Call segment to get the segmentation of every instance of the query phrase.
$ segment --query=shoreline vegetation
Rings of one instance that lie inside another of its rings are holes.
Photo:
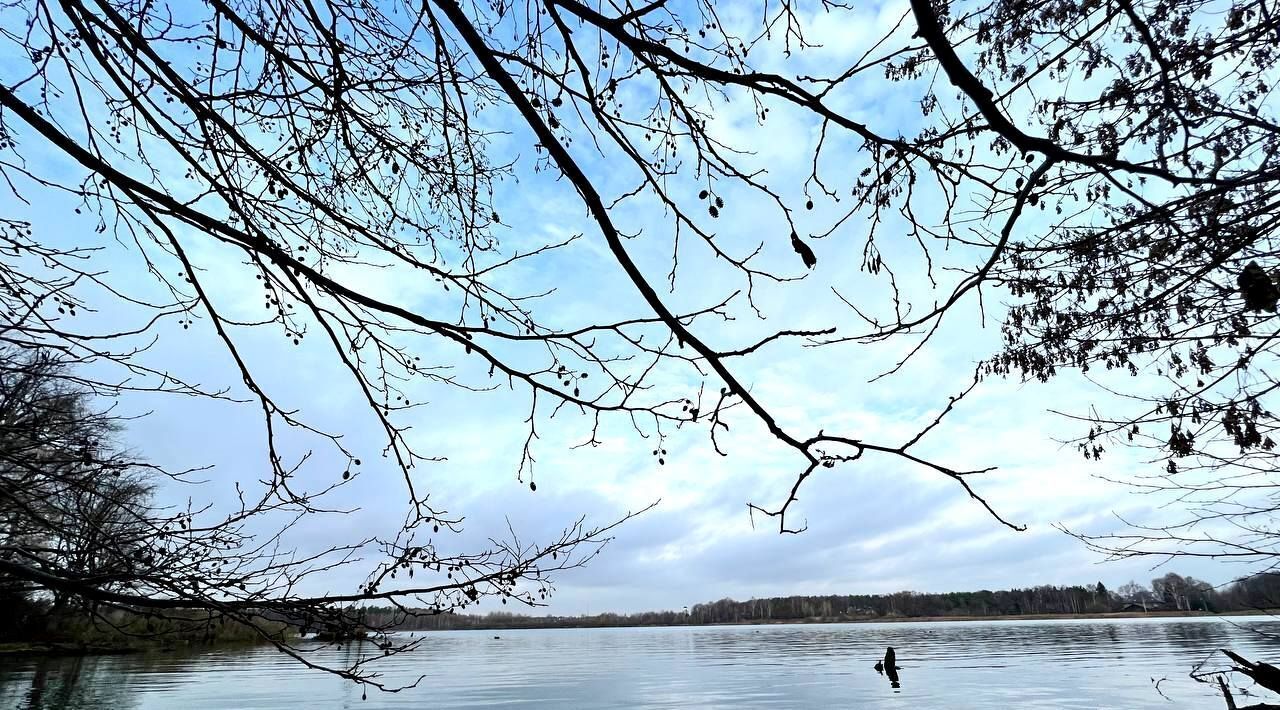
[[[669,624],[597,623],[591,617],[579,618],[584,623],[574,623],[575,617],[517,617],[531,620],[555,619],[555,624],[485,625],[481,622],[463,627],[443,629],[415,629],[411,631],[501,630],[612,628],[652,628],[845,624],[974,622],[1135,619],[1144,618],[1194,618],[1280,615],[1280,608],[1213,612],[1196,610],[1171,611],[1163,610],[1141,611],[1032,614],[1008,614],[984,616],[963,615],[908,617],[812,617],[800,619],[788,619],[677,623]],[[0,642],[0,657],[125,655],[172,651],[178,649],[202,649],[220,647],[262,645],[266,640],[249,638],[236,639],[217,638],[209,640],[177,639],[133,639],[110,641],[84,642],[68,640],[50,641]],[[373,636],[358,636],[347,639],[304,638],[321,642],[356,641],[377,642]],[[399,628],[393,631],[403,632],[411,630]]]
[[[727,598],[674,611],[567,616],[549,615],[537,616],[495,611],[487,614],[459,614],[422,609],[365,607],[354,610],[361,622],[340,637],[306,633],[307,625],[276,614],[264,613],[276,639],[324,643],[385,642],[387,633],[421,631],[763,625],[789,624],[1055,620],[1202,617],[1280,614],[1280,574],[1260,574],[1219,587],[1169,572],[1146,587],[1131,581],[1112,592],[1103,585],[1041,586],[995,591],[773,597],[740,601]],[[170,612],[164,616],[124,610],[97,613],[27,600],[27,613],[10,620],[22,623],[0,627],[0,657],[123,654],[269,642],[259,630],[208,612]]]
[[[840,617],[826,618],[818,617],[798,620],[748,621],[681,625],[714,626],[745,626],[807,624],[859,624],[882,623],[914,623],[923,622],[934,623],[988,621],[1041,621],[1064,620],[1091,620],[1157,618],[1224,617],[1280,615],[1280,608],[1217,612],[1199,610],[1167,611],[1154,610],[1146,612],[1139,611],[1025,614],[1008,614],[983,616],[965,615],[908,617],[876,617],[856,618]]]
[[[1280,574],[1259,574],[1217,587],[1206,582],[1170,572],[1152,581],[1150,588],[1132,581],[1112,591],[1102,584],[1054,586],[1048,585],[1012,589],[938,593],[900,592],[889,594],[835,595],[758,598],[742,601],[723,599],[672,611],[570,616],[537,616],[500,612],[485,614],[434,614],[429,610],[409,610],[370,606],[362,611],[368,624],[376,628],[400,631],[422,630],[690,626],[738,624],[900,622],[917,621],[1032,620],[1254,614],[1280,608]]]
[[[599,622],[590,617],[517,617],[534,623],[490,621],[483,617],[478,621],[453,627],[433,629],[398,627],[391,630],[395,632],[472,630],[483,631],[539,629],[636,628],[806,625],[833,624],[918,623],[1080,620],[1138,619],[1143,618],[1188,618],[1256,616],[1280,616],[1280,607],[1275,608],[1223,611],[1219,612],[1196,610],[1169,611],[1165,610],[1108,612],[976,615],[873,617],[811,617],[796,619],[788,619],[660,623],[609,623]],[[538,623],[545,620],[549,623]]]
[[[48,657],[71,656],[126,655],[166,652],[177,650],[262,645],[267,640],[246,638],[242,639],[216,639],[207,641],[183,639],[168,641],[160,641],[144,639],[121,639],[113,641],[87,642],[71,640],[11,642],[0,642],[0,658],[39,656]]]
[[[94,610],[75,607],[65,608],[28,602],[26,609],[11,604],[7,610],[11,624],[0,627],[0,657],[120,655],[230,646],[256,645],[269,642],[262,633],[272,634],[279,640],[297,639],[296,627],[284,621],[263,621],[260,628],[252,628],[236,620],[204,611],[184,610],[169,610],[164,615],[124,609]]]
[[[754,620],[677,624],[652,624],[646,626],[657,627],[696,626],[753,626],[831,624],[921,623],[971,622],[980,621],[1031,621],[1160,618],[1224,617],[1280,615],[1280,608],[1275,609],[1217,612],[1200,611],[1098,612],[1030,614],[1009,614],[982,616],[965,615],[906,617],[814,617],[802,619],[772,620]],[[642,625],[624,624],[612,628],[642,628]],[[544,628],[590,628],[586,626],[543,627]],[[527,627],[492,627],[513,630]]]

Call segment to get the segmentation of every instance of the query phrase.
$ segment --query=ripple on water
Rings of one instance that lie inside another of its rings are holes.
[[[397,694],[372,693],[362,702],[360,689],[335,677],[305,669],[273,649],[75,659],[7,659],[0,663],[0,707],[48,710],[201,710],[231,708],[282,710],[317,707],[391,708],[806,708],[844,706],[867,708],[1107,708],[1139,710],[1217,707],[1212,690],[1186,678],[1192,666],[1221,647],[1231,647],[1249,657],[1276,660],[1280,643],[1255,631],[1280,632],[1280,622],[1254,616],[1230,621],[1222,619],[1101,620],[915,623],[504,631],[499,641],[489,632],[425,633],[419,651],[380,660],[375,666],[391,684],[426,676],[417,688]],[[377,652],[371,644],[318,650],[316,661],[342,665]],[[896,647],[903,687],[895,689],[871,668],[887,646]],[[1170,701],[1155,693],[1152,678],[1169,677],[1160,687]]]

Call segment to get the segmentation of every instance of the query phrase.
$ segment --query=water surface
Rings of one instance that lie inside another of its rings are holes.
[[[303,708],[865,708],[942,708],[1019,710],[1033,708],[1183,709],[1225,707],[1211,688],[1188,679],[1190,669],[1223,646],[1254,660],[1280,661],[1280,622],[1266,617],[1216,618],[794,625],[666,628],[431,632],[417,652],[378,662],[387,682],[407,683],[425,675],[419,686],[394,695],[371,691],[363,701],[361,688],[330,675],[306,669],[279,652],[265,647],[196,653],[53,659],[0,659],[0,708],[55,710],[299,710]],[[896,647],[902,687],[895,689],[871,667],[887,646]],[[377,650],[368,645],[320,651],[315,660],[336,664]]]

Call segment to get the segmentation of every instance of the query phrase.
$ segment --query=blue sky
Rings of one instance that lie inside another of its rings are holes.
[[[584,513],[600,524],[659,499],[659,507],[619,529],[616,540],[591,566],[561,575],[549,612],[572,613],[676,608],[723,597],[849,592],[938,591],[1103,581],[1110,586],[1154,577],[1150,561],[1105,564],[1051,524],[1094,532],[1118,528],[1114,515],[1162,521],[1175,513],[1099,479],[1141,472],[1147,464],[1120,451],[1091,463],[1057,440],[1082,434],[1083,428],[1046,410],[1084,411],[1103,394],[1072,373],[1048,384],[986,381],[922,445],[922,451],[956,467],[1000,466],[974,484],[1004,517],[1029,528],[1020,534],[998,524],[950,481],[899,459],[875,456],[820,472],[802,489],[796,514],[810,526],[803,535],[779,536],[773,522],[748,513],[747,502],[777,505],[803,464],[744,412],[733,415],[721,457],[699,427],[666,431],[664,466],[655,462],[653,431],[636,432],[625,419],[605,420],[596,447],[576,448],[591,432],[592,420],[569,411],[539,413],[534,492],[516,476],[529,408],[529,392],[502,387],[478,394],[427,383],[410,392],[424,406],[400,419],[423,454],[445,459],[413,470],[414,480],[432,491],[432,501],[466,518],[465,531],[450,543],[464,547],[511,526],[526,539],[546,539]],[[1000,293],[986,293],[984,320],[971,297],[898,375],[873,381],[915,342],[810,347],[803,341],[779,342],[734,362],[735,372],[789,429],[806,436],[825,429],[892,444],[906,440],[967,383],[975,362],[997,347]],[[508,226],[498,231],[505,250],[523,251],[580,233],[574,244],[499,275],[500,286],[528,294],[556,289],[537,303],[544,322],[565,327],[649,315],[567,184],[531,168],[532,138],[513,116],[496,107],[476,119],[507,133],[493,143],[494,154],[521,157],[514,176],[498,185],[496,203]],[[803,281],[757,288],[758,316],[739,297],[728,320],[697,322],[693,330],[717,347],[739,347],[774,329],[830,327],[856,332],[859,322],[833,291],[876,313],[890,308],[884,280],[859,270],[867,221],[852,219],[829,237],[811,241],[819,266],[806,273],[776,212],[743,187],[723,186],[724,216],[708,224],[727,248],[742,254],[763,243],[760,264]],[[402,474],[379,455],[385,443],[372,416],[319,337],[295,347],[274,328],[238,329],[236,339],[272,394],[322,428],[339,431],[364,463],[340,500],[357,511],[308,522],[288,538],[301,552],[393,531],[406,512]],[[169,467],[210,466],[201,484],[162,490],[165,500],[231,505],[235,482],[252,483],[263,471],[263,432],[252,405],[138,396],[123,403],[130,412],[154,412],[130,426],[126,441],[144,456]],[[818,127],[811,118],[777,105],[762,126],[748,104],[715,102],[712,133],[753,150],[742,162],[765,169],[787,199],[801,205]],[[93,232],[96,216],[75,213],[73,202],[26,184],[18,188],[29,204],[0,191],[0,211],[31,220],[41,239],[101,245],[94,258],[113,283],[139,294],[156,294],[158,286],[129,246]],[[147,362],[191,380],[244,393],[205,317],[185,331],[172,319],[161,323]],[[794,74],[853,60],[906,6],[897,1],[863,7],[851,16],[811,15],[812,39],[824,45],[785,66]],[[209,276],[210,295],[228,317],[254,317],[262,311],[261,289],[235,253],[190,230],[181,239]],[[832,103],[885,133],[912,133],[920,120],[918,84],[889,84],[871,77],[839,92]],[[680,271],[664,298],[677,311],[705,307],[746,286],[742,279],[688,237],[679,243]],[[671,217],[651,199],[640,198],[614,210],[621,228],[638,236],[626,244],[652,282],[664,285],[673,247]],[[336,274],[357,289],[426,314],[448,311],[453,298],[416,272],[349,269]],[[923,276],[921,256],[900,217],[880,225],[877,244],[898,269],[904,290],[926,305],[951,283],[932,291]],[[593,154],[581,140],[573,150],[608,196],[628,190],[635,181],[613,156]],[[483,370],[459,354],[455,345],[423,339],[414,343],[425,360],[450,366],[461,377],[483,383]],[[847,177],[867,163],[851,137],[836,135],[823,154],[824,169]],[[688,368],[661,367],[650,380],[663,396],[694,396],[700,381]],[[138,311],[102,299],[80,321],[104,329],[143,317]],[[322,451],[301,476],[315,488],[336,480],[345,464]],[[797,215],[806,237],[832,223],[842,206],[819,198],[814,210]],[[75,170],[29,141],[23,155],[44,175],[75,175]],[[1174,570],[1222,583],[1243,571],[1232,567],[1179,563]],[[316,591],[355,587],[364,575],[358,565],[316,584]],[[957,248],[933,254],[939,266],[972,266],[983,255]],[[765,69],[784,61],[775,46],[755,57]],[[924,217],[938,214],[926,199],[914,207]],[[690,196],[700,183],[685,175]]]

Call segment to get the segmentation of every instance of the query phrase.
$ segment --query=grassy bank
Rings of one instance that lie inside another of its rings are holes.
[[[252,646],[268,642],[260,637],[243,639],[200,641],[165,639],[119,639],[112,641],[28,641],[0,642],[0,658],[15,657],[52,656],[124,655],[219,647]]]
[[[86,645],[69,642],[9,642],[0,644],[0,657],[59,656],[92,655],[121,655],[139,652],[144,649],[137,647],[127,647],[112,645]]]
[[[20,629],[0,630],[0,657],[43,655],[52,656],[123,654],[230,645],[245,645],[265,643],[264,633],[277,638],[291,638],[295,630],[280,622],[259,621],[260,628],[254,628],[238,621],[201,611],[169,611],[162,617],[122,610],[116,610],[95,615],[73,611],[35,617]]]

